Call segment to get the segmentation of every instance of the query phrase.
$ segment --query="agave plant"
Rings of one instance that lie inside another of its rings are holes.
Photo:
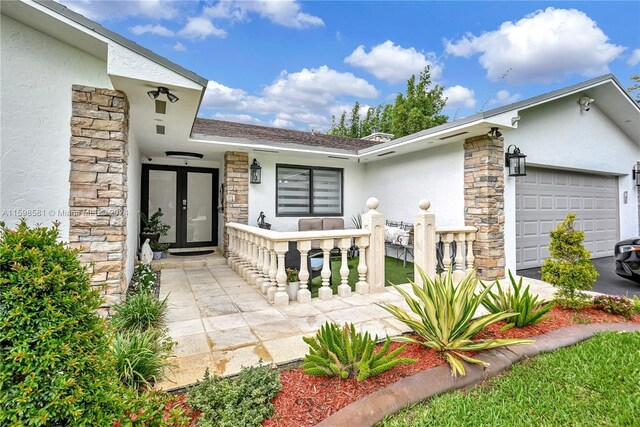
[[[363,334],[356,331],[353,324],[341,326],[337,324],[326,322],[314,337],[302,337],[310,348],[301,367],[305,374],[321,376],[339,376],[344,379],[355,376],[360,381],[384,372],[399,364],[406,364],[415,363],[417,359],[401,358],[396,357],[405,349],[406,344],[389,353],[391,341],[388,336],[383,346],[376,353],[374,350],[378,337],[372,338],[367,331]]]
[[[415,316],[411,316],[403,309],[391,304],[385,303],[378,304],[414,331],[422,339],[417,339],[407,336],[395,337],[394,341],[413,343],[442,352],[451,367],[452,375],[465,374],[465,369],[461,361],[488,366],[487,362],[462,354],[461,351],[475,351],[532,342],[526,339],[471,339],[489,325],[507,318],[512,317],[515,313],[503,311],[482,316],[474,320],[473,316],[492,286],[487,287],[478,294],[475,293],[478,282],[474,271],[469,271],[458,284],[454,284],[451,270],[433,280],[426,275],[423,270],[419,269],[423,285],[410,281],[415,298],[398,286],[393,285],[403,297]]]
[[[523,281],[522,276],[517,283],[510,270],[509,275],[511,287],[508,291],[504,291],[497,280],[494,284],[499,291],[496,293],[489,291],[486,298],[482,301],[482,305],[491,313],[510,312],[517,313],[513,316],[504,320],[509,323],[501,330],[506,330],[513,327],[522,327],[538,323],[548,317],[548,312],[555,304],[552,302],[546,304],[536,295],[531,294],[529,285],[522,291]]]

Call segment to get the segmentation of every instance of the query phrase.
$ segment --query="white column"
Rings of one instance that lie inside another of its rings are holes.
[[[418,204],[420,211],[415,217],[414,230],[414,280],[417,284],[422,285],[422,278],[419,269],[421,268],[428,277],[435,278],[437,261],[436,258],[436,244],[435,221],[435,215],[427,212],[430,207],[430,202],[425,199],[421,199]]]
[[[300,288],[297,293],[297,301],[300,303],[311,303],[311,293],[308,287],[308,280],[310,275],[308,269],[308,252],[311,247],[311,241],[298,241],[297,244],[298,249],[300,252],[300,257],[301,261],[299,274],[298,276],[301,283]]]
[[[359,261],[357,269],[358,270],[359,278],[358,282],[356,284],[356,293],[361,294],[366,294],[370,292],[369,285],[366,278],[367,271],[366,256],[366,251],[369,244],[369,236],[364,236],[356,239],[356,244],[359,249]]]
[[[463,278],[465,269],[464,260],[464,253],[462,252],[466,250],[465,233],[464,231],[459,233],[455,233],[454,237],[456,242],[455,268],[454,272],[454,279],[459,280]]]
[[[466,236],[466,270],[469,271],[473,269],[475,261],[475,257],[473,253],[473,242],[476,236],[475,232],[469,232]]]
[[[351,296],[351,288],[348,283],[349,270],[348,266],[347,255],[349,249],[351,245],[351,238],[344,238],[339,240],[339,247],[341,251],[341,267],[340,269],[341,283],[338,287],[338,295],[341,297],[347,297]]]
[[[289,303],[289,298],[286,287],[287,287],[287,276],[285,266],[285,254],[288,249],[288,241],[277,241],[274,246],[277,257],[277,272],[276,276],[277,284],[277,290],[274,296],[274,304],[277,306],[287,306]]]
[[[268,290],[271,286],[270,276],[271,260],[271,242],[266,239],[263,254],[264,259],[263,264],[263,273],[264,279],[260,287],[261,292],[266,295]]]
[[[332,299],[333,294],[330,284],[331,286],[330,252],[334,247],[334,241],[335,240],[331,239],[321,241],[321,245],[323,252],[323,267],[321,272],[322,282],[322,287],[318,291],[318,297],[323,300],[327,300]]]
[[[263,273],[263,262],[264,242],[264,238],[258,237],[258,248],[256,272],[257,274],[256,278],[254,282],[255,287],[259,289],[264,280]]]
[[[444,248],[443,253],[443,261],[445,273],[451,266],[451,262],[450,245],[453,239],[451,233],[442,233],[442,239]]]
[[[267,299],[273,302],[274,296],[277,291],[277,282],[276,278],[277,272],[277,255],[274,249],[274,244],[272,241],[269,248],[270,250],[270,271],[269,269],[270,285],[267,291]]]
[[[384,226],[385,228],[384,216],[376,210],[379,206],[379,201],[373,197],[367,200],[368,212],[362,215],[362,224],[364,229],[370,232],[370,241],[369,248],[366,254],[367,274],[367,282],[370,287],[370,292],[374,293],[383,291],[385,284],[385,261]]]
[[[227,265],[231,267],[232,267],[233,261],[235,257],[235,231],[233,228],[226,226],[229,242],[228,240],[227,257]]]

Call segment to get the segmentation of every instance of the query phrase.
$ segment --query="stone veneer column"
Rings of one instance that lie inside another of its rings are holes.
[[[465,223],[469,226],[476,226],[478,230],[473,247],[477,272],[481,279],[490,280],[505,277],[504,226],[505,221],[504,208],[504,145],[502,140],[483,135],[465,140],[464,147]]]
[[[244,152],[229,151],[224,154],[224,208],[223,219],[224,225],[228,222],[235,222],[243,224],[248,224],[248,202],[249,180],[249,170],[248,153]],[[226,257],[229,240],[229,236],[225,225],[224,232],[223,249]]]
[[[109,307],[113,301],[118,299],[126,284],[125,268],[127,243],[127,226],[126,209],[127,189],[128,133],[129,106],[126,95],[119,91],[74,85],[72,89],[72,105],[70,155],[71,170],[70,175],[70,225],[69,240],[72,247],[81,248],[81,260],[88,265],[92,276],[92,285],[100,287],[105,297],[105,307]]]

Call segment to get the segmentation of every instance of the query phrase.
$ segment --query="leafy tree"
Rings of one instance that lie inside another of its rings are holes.
[[[439,85],[432,86],[429,67],[427,66],[418,76],[412,75],[407,82],[405,93],[398,94],[393,104],[382,104],[374,108],[369,108],[362,120],[360,116],[360,105],[357,101],[353,107],[347,125],[346,110],[342,115],[339,124],[332,116],[332,125],[329,134],[354,138],[361,138],[372,133],[373,127],[377,127],[378,131],[386,133],[392,133],[397,138],[439,125],[447,122],[448,117],[440,114],[446,103],[443,93],[444,88]]]
[[[640,103],[640,75],[633,75],[629,78],[635,83],[633,85],[627,88],[628,92],[632,94],[633,96],[635,92],[635,101],[639,103]]]
[[[590,258],[590,252],[584,248],[583,241],[585,236],[583,231],[579,231],[574,228],[575,213],[569,213],[563,223],[559,225],[550,233],[551,239],[549,246],[550,257],[546,259],[541,269],[541,279],[559,288],[556,294],[556,299],[564,308],[580,308],[591,303],[589,298],[578,291],[591,289],[596,281],[598,274]]]

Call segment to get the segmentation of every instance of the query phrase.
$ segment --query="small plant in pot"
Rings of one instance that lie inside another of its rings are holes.
[[[168,251],[169,244],[166,243],[152,242],[151,241],[150,246],[153,252],[153,259],[155,260],[159,260],[163,258],[165,253]]]
[[[142,244],[148,237],[151,244],[158,242],[161,236],[166,236],[171,227],[168,225],[162,222],[163,213],[160,208],[156,212],[149,217],[145,213],[141,212],[140,215],[142,232],[140,234],[140,240]]]
[[[286,269],[287,277],[287,292],[289,296],[289,301],[295,301],[297,298],[297,293],[300,288],[300,282],[298,276],[299,271],[297,269],[289,268]]]

